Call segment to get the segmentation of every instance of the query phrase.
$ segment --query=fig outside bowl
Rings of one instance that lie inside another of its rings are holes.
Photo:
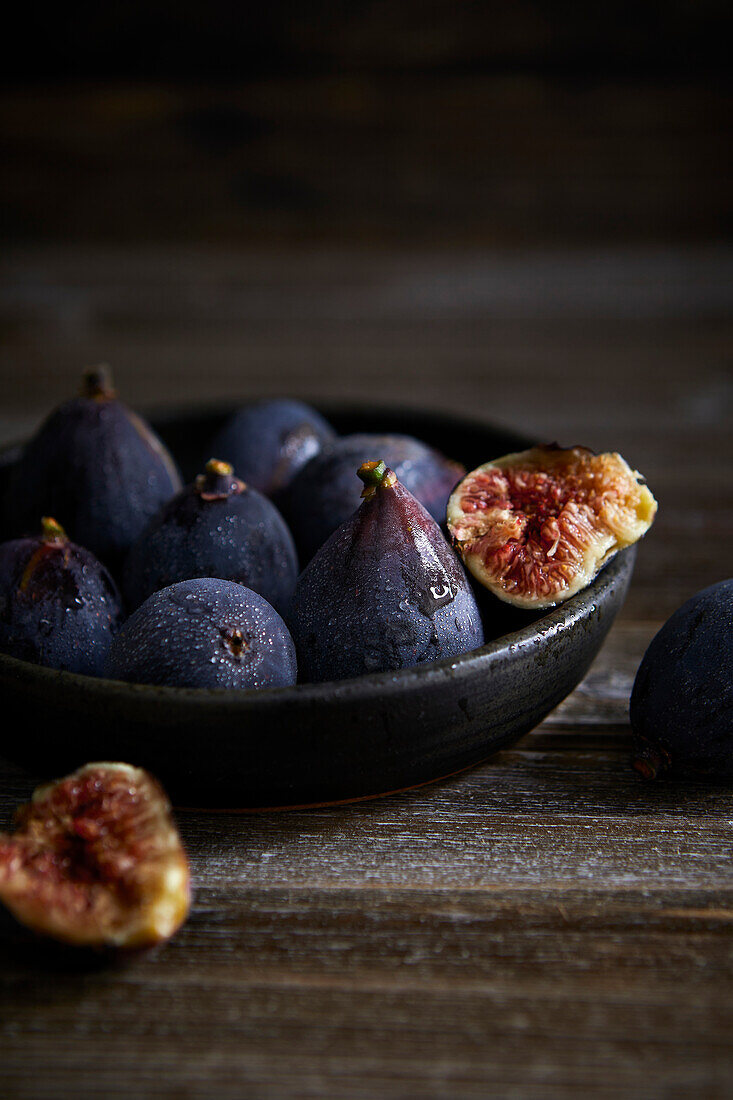
[[[92,760],[118,760],[149,768],[162,782],[177,806],[257,810],[366,799],[439,779],[477,764],[530,731],[578,685],[600,648],[625,597],[636,557],[633,546],[614,557],[588,588],[553,610],[529,615],[480,596],[488,641],[483,647],[454,659],[341,681],[258,691],[186,689],[129,684],[48,669],[0,654],[0,684],[4,713],[0,754],[43,777],[56,777]],[[401,432],[417,436],[471,468],[493,457],[530,446],[534,441],[509,431],[457,417],[416,410],[322,404],[319,408],[340,432]],[[190,479],[207,457],[207,444],[232,408],[228,406],[208,412],[173,412],[150,418]],[[19,451],[11,447],[0,453],[0,492]]]

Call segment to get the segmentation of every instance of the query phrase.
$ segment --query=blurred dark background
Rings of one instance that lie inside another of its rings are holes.
[[[655,618],[719,575],[705,547],[733,541],[733,427],[731,207],[729,5],[712,0],[594,5],[536,0],[511,4],[358,0],[347,5],[274,1],[267,4],[129,2],[19,11],[24,27],[7,34],[0,98],[0,303],[1,439],[23,436],[53,404],[75,391],[80,368],[104,360],[114,365],[119,391],[133,406],[202,405],[275,393],[447,409],[518,428],[540,439],[618,450],[647,475],[661,503],[655,559],[642,548],[630,613]]]
[[[728,4],[715,0],[587,5],[572,0],[501,3],[358,0],[348,4],[275,0],[267,4],[132,2],[54,7],[40,19],[34,9],[23,31],[7,38],[2,101],[2,235],[7,240],[290,242],[457,243],[517,246],[545,242],[716,240],[729,226],[731,181],[727,121],[730,85]]]

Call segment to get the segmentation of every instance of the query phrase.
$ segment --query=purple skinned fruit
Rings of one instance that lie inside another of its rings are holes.
[[[122,622],[119,593],[108,571],[89,551],[70,542],[59,524],[44,516],[41,535],[13,540],[0,545],[0,650],[14,657],[53,668],[95,676],[100,675],[112,641]]]
[[[417,439],[402,435],[355,434],[341,437],[329,444],[303,467],[283,493],[277,497],[277,502],[290,526],[302,561],[307,562],[337,527],[349,518],[359,503],[359,489],[353,471],[372,455],[379,454],[396,475],[403,487],[413,494],[439,524],[445,521],[447,501],[452,490],[465,473],[465,468]]]
[[[235,582],[210,578],[197,578],[178,583],[158,591],[130,616],[111,648],[105,670],[107,677],[131,682],[181,687],[247,689],[290,686],[296,683],[297,667],[294,644],[286,625],[271,605],[256,593]]]
[[[733,778],[733,579],[728,579],[700,591],[675,612],[652,640],[639,666],[630,701],[630,718],[635,737],[633,765],[644,778],[651,779],[668,769],[676,773],[704,777],[720,782],[730,782]]]
[[[357,470],[364,485],[362,506],[323,545],[298,579],[290,618],[302,677],[309,681],[324,681],[401,668],[452,657],[483,645],[484,638],[480,614],[464,569],[430,514],[400,482],[384,462],[369,461]]]
[[[301,467],[319,452],[324,445],[337,437],[334,429],[315,409],[302,402],[289,399],[277,399],[257,402],[242,407],[231,416],[212,441],[210,453],[220,455],[231,464],[248,484],[268,496],[282,491]]]
[[[131,548],[123,571],[123,592],[130,609],[137,607],[155,591],[182,580],[205,576],[235,581],[260,594],[282,614],[288,610],[298,573],[297,555],[290,531],[273,503],[265,496],[235,477],[231,464],[211,458],[203,474],[166,504]]]
[[[21,535],[30,531],[40,515],[53,512],[75,541],[85,546],[115,571],[127,550],[162,504],[182,487],[175,463],[157,436],[143,420],[117,399],[107,367],[85,373],[81,395],[61,405],[50,415],[24,449],[12,477],[8,492],[7,511],[11,530]]]

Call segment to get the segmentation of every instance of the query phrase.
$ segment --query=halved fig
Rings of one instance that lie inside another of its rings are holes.
[[[615,553],[637,541],[648,531],[657,510],[656,501],[639,474],[617,453],[595,454],[582,446],[565,449],[551,444],[512,454],[482,465],[467,475],[454,490],[448,502],[447,521],[454,545],[472,575],[500,599],[521,608],[540,609],[559,604],[586,587]]]
[[[185,920],[190,906],[190,879],[187,859],[171,817],[168,799],[157,781],[145,771],[120,763],[90,763],[63,779],[36,789],[31,802],[17,810],[15,834],[0,834],[0,899],[20,922],[36,932],[73,945],[90,947],[143,948],[169,938]]]

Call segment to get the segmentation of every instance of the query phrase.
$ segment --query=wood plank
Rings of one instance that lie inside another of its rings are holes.
[[[116,1095],[122,1088],[118,1066],[125,1064],[124,1084],[138,1096],[203,1095],[208,1087],[232,1096],[244,1084],[279,1095],[402,1096],[406,1094],[480,1096],[488,1083],[509,1095],[561,1096],[588,1090],[601,1097],[646,1080],[649,1096],[724,1095],[731,1073],[731,956],[730,793],[713,787],[644,786],[626,768],[622,753],[519,750],[461,779],[363,806],[276,815],[180,815],[183,833],[192,855],[197,891],[193,917],[170,947],[121,970],[79,972],[66,961],[55,965],[12,930],[0,940],[3,982],[0,1033],[9,1042],[1,1070],[14,1095]],[[28,1075],[28,1065],[45,1065],[52,1048],[54,1070]],[[75,1047],[67,1046],[71,1012]]]
[[[686,80],[630,72],[628,59],[618,71],[572,80],[558,72],[461,70],[315,72],[241,76],[221,87],[187,82],[89,81],[82,85],[6,87],[0,94],[0,133],[4,148],[0,184],[4,199],[1,232],[7,241],[69,240],[262,242],[351,240],[393,245],[434,241],[518,245],[534,242],[716,240],[730,218],[729,95],[725,84],[694,73]],[[679,57],[694,56],[687,39]]]

